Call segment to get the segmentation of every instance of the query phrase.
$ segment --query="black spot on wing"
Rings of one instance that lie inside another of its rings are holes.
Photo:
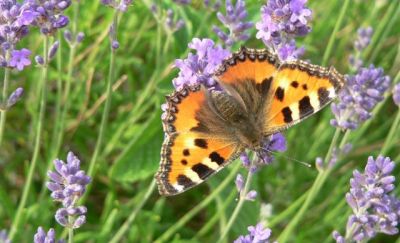
[[[314,111],[314,109],[311,104],[309,96],[305,96],[299,101],[299,105],[300,119],[301,119],[306,116],[312,114]]]
[[[256,86],[256,87],[260,94],[267,94],[270,88],[273,78],[271,77],[264,79],[261,83],[257,83]]]
[[[196,146],[202,148],[207,149],[208,147],[207,141],[203,139],[195,139],[194,142]]]
[[[293,81],[292,83],[291,81],[291,86],[295,88],[296,88],[300,85],[299,84],[297,81]]]
[[[182,159],[181,162],[182,165],[187,165],[188,163],[186,159]]]
[[[226,160],[224,158],[220,156],[220,154],[216,152],[212,152],[209,156],[209,157],[211,160],[211,161],[215,162],[219,165],[224,164],[222,163]]]
[[[194,186],[195,184],[191,179],[186,176],[182,174],[180,174],[177,179],[178,184],[182,186],[184,186],[184,188],[186,188]]]
[[[283,89],[280,87],[278,87],[276,91],[275,96],[279,101],[283,101],[284,97],[284,89]]]
[[[318,91],[318,97],[320,105],[321,108],[328,100],[329,95],[329,91],[325,88],[319,88]]]
[[[189,130],[191,131],[198,132],[207,133],[211,131],[204,125],[205,124],[200,123],[198,123],[196,127],[193,127]]]
[[[284,117],[284,121],[285,123],[289,123],[293,121],[292,114],[292,112],[290,108],[288,107],[286,107],[282,109],[282,113]]]
[[[203,180],[215,171],[202,163],[198,163],[192,167],[192,170],[197,173],[199,177]]]
[[[307,84],[303,84],[302,87],[304,90],[307,90],[308,88]]]
[[[190,154],[189,149],[184,149],[183,152],[184,157],[185,156],[189,156]]]

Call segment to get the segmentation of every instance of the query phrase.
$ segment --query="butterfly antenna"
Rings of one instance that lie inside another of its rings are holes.
[[[299,163],[309,168],[313,167],[312,166],[311,164],[294,158],[289,156],[287,156],[281,153],[276,152],[268,149],[262,148],[262,150],[281,156],[289,160],[291,160]]]

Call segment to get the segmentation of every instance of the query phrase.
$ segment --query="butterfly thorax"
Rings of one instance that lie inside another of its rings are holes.
[[[239,101],[234,97],[225,92],[221,91],[212,91],[211,94],[211,105],[212,109],[226,125],[226,129],[228,129],[233,139],[235,139],[240,145],[250,149],[254,150],[260,146],[262,135],[263,134],[259,132],[262,128],[262,124],[256,119],[256,116],[245,107],[244,104]]]

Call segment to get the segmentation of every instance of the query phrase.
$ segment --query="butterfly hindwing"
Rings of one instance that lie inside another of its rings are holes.
[[[160,193],[164,195],[174,195],[182,192],[202,182],[211,175],[218,171],[231,161],[237,153],[237,146],[229,139],[213,131],[218,124],[218,119],[213,112],[207,110],[209,105],[206,101],[206,91],[197,86],[190,87],[186,86],[182,90],[177,91],[167,98],[167,107],[163,117],[163,125],[166,136],[162,147],[160,168],[156,175],[156,178]],[[208,119],[203,120],[201,114],[207,115]],[[208,122],[214,120],[215,124]]]
[[[339,90],[344,84],[343,76],[332,67],[328,69],[320,66],[310,64],[303,61],[298,60],[281,64],[279,70],[274,76],[270,93],[266,108],[266,120],[264,130],[265,134],[271,134],[279,131],[299,122],[309,116],[313,114],[322,108],[335,98]]]

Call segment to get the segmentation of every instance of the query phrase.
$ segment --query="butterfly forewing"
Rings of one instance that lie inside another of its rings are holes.
[[[203,110],[208,108],[205,91],[198,86],[192,87],[185,87],[181,90],[176,92],[167,98],[167,108],[163,116],[163,126],[166,134],[161,153],[161,157],[160,168],[156,175],[159,190],[161,195],[174,195],[182,192],[202,182],[211,175],[218,171],[234,158],[238,149],[237,145],[227,138],[212,132],[214,129],[210,124],[199,119],[199,114],[208,114],[210,120],[218,120],[212,112]]]
[[[313,114],[322,108],[335,98],[339,89],[344,85],[344,78],[333,68],[328,69],[301,61],[294,61],[282,64],[273,79],[271,91],[265,113],[266,119],[264,130],[265,134],[271,134],[279,131],[299,122],[309,116]]]

